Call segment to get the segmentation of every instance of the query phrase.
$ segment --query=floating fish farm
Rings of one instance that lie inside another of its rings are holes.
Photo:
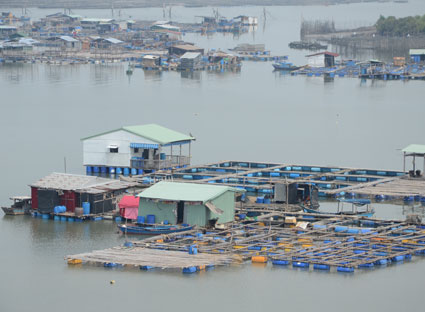
[[[392,64],[387,64],[381,63],[372,66],[370,63],[357,63],[352,60],[341,65],[330,67],[312,67],[306,66],[291,72],[292,76],[301,75],[305,75],[308,77],[323,77],[323,76],[331,78],[338,77],[356,77],[364,79],[395,80],[425,80],[425,69],[423,65],[415,64],[410,64],[403,66],[396,66]]]
[[[179,270],[185,273],[192,273],[219,266],[238,265],[251,262],[265,265],[270,264],[277,267],[291,267],[306,270],[313,270],[352,273],[358,270],[371,269],[409,261],[414,257],[425,257],[425,225],[396,221],[386,221],[350,216],[331,217],[319,214],[274,212],[260,216],[256,222],[239,221],[228,224],[226,229],[218,230],[198,229],[184,232],[152,237],[148,239],[128,242],[122,246],[93,252],[66,256],[69,265],[84,264],[101,265],[107,267],[138,267],[142,270],[164,269],[169,270]]]
[[[425,180],[420,178],[410,178],[402,171],[320,166],[254,162],[228,161],[223,161],[217,163],[158,171],[140,176],[134,176],[128,179],[141,184],[149,185],[161,180],[184,181],[198,183],[207,183],[231,186],[245,190],[249,195],[264,196],[277,201],[282,189],[294,187],[299,192],[304,193],[299,197],[306,198],[313,187],[318,188],[318,195],[324,197],[333,197],[338,196],[353,197],[357,194],[363,194],[367,196],[374,196],[381,200],[407,199],[408,200],[425,201]]]

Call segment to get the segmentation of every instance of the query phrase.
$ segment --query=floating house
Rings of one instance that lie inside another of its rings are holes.
[[[247,16],[242,15],[234,18],[236,20],[240,20],[242,25],[245,26],[253,26],[258,25],[258,19],[257,17]]]
[[[53,45],[61,49],[70,50],[81,50],[82,46],[82,42],[70,36],[57,36],[55,37],[51,37],[46,40],[51,41]]]
[[[139,200],[140,198],[136,196],[126,195],[119,201],[118,207],[119,205],[120,214],[123,218],[131,220],[136,220],[138,215],[139,204]]]
[[[102,49],[115,49],[123,46],[124,42],[118,39],[114,38],[112,38],[92,37],[92,39],[91,46],[95,48]]]
[[[76,207],[82,207],[84,202],[90,203],[90,214],[99,214],[114,210],[117,202],[117,197],[128,189],[136,186],[136,183],[122,181],[102,178],[94,176],[89,176],[59,173],[53,173],[30,185],[31,191],[32,209],[36,209],[41,213],[52,213],[55,206],[66,206],[66,212],[74,212]]]
[[[425,49],[410,49],[409,52],[410,57],[413,62],[417,63],[424,62],[425,60]]]
[[[169,53],[170,55],[174,55],[181,56],[188,52],[199,53],[202,55],[204,54],[204,49],[190,44],[183,44],[179,45],[175,45],[171,47],[169,47]]]
[[[331,52],[325,51],[326,52],[321,52],[305,56],[308,58],[308,65],[312,67],[331,67],[335,66],[335,58],[339,56],[339,54]]]
[[[4,25],[0,25],[0,39],[5,38],[7,38],[12,35],[16,33],[17,33],[17,27],[13,26]]]
[[[235,192],[245,192],[232,187],[212,185],[188,183],[168,182],[162,181],[152,186],[139,194],[140,199],[139,206],[139,216],[143,216],[147,218],[148,222],[178,224],[188,224],[192,225],[205,226],[229,222],[234,220],[235,200]]]
[[[161,64],[161,60],[160,56],[156,55],[144,55],[142,59],[142,68],[147,69],[154,69],[159,68],[159,67]]]
[[[145,171],[151,172],[155,170],[190,165],[191,153],[191,143],[195,138],[166,128],[155,124],[146,124],[148,125],[128,126],[105,132],[81,139],[83,142],[83,159],[84,165],[88,174],[95,173],[103,173],[131,175],[141,174]]]
[[[413,144],[412,144],[402,149],[403,155],[403,171],[406,172],[406,157],[411,157],[413,158],[412,163],[412,170],[409,171],[411,177],[422,177],[423,175],[418,168],[416,164],[416,159],[419,158],[423,158],[423,172],[425,172],[425,145]]]
[[[188,52],[181,56],[179,69],[182,70],[196,70],[201,68],[201,63],[202,57],[201,53],[195,52]]]

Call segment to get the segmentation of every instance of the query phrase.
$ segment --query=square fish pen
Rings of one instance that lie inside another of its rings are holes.
[[[133,265],[152,268],[191,270],[195,272],[200,268],[236,264],[251,260],[255,263],[270,263],[277,266],[290,266],[297,268],[334,271],[350,273],[358,269],[370,268],[408,260],[415,256],[425,256],[425,224],[410,224],[398,221],[386,221],[362,218],[353,216],[337,216],[316,215],[293,212],[272,212],[261,217],[259,221],[241,223],[235,222],[227,224],[227,228],[220,230],[197,229],[185,232],[157,236],[144,240],[129,242],[125,246],[65,257],[72,263],[74,261],[101,264],[113,263],[123,265]]]

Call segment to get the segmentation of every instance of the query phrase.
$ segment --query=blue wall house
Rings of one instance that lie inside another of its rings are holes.
[[[213,185],[189,183],[171,182],[162,181],[150,187],[138,195],[140,197],[139,206],[139,216],[144,216],[146,219],[148,215],[155,215],[155,223],[186,224],[202,226],[207,226],[216,222],[219,224],[233,221],[235,208],[235,193],[245,191],[230,187]]]
[[[410,49],[409,52],[410,57],[412,61],[412,62],[416,63],[425,62],[425,49]]]
[[[91,173],[130,174],[141,174],[146,171],[151,172],[155,170],[166,169],[173,167],[179,167],[190,165],[191,153],[191,143],[195,138],[155,124],[146,124],[148,125],[127,126],[98,134],[81,139],[83,143],[83,162],[86,167],[87,173]]]

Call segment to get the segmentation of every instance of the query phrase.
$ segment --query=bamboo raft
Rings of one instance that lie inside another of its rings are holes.
[[[318,270],[335,270],[341,272],[354,272],[354,270],[386,265],[392,262],[401,262],[409,260],[414,256],[425,256],[425,225],[396,221],[385,221],[354,216],[332,216],[320,214],[308,214],[300,212],[283,212],[273,211],[260,216],[256,222],[234,222],[226,225],[226,229],[218,230],[197,229],[184,232],[157,236],[142,240],[127,243],[127,247],[117,247],[95,252],[67,256],[68,264],[78,263],[115,264],[167,269],[182,269],[193,268],[192,273],[206,266],[224,266],[248,261],[265,263],[269,262],[276,266],[291,265],[296,268],[312,268]],[[193,253],[194,247],[197,252]]]

